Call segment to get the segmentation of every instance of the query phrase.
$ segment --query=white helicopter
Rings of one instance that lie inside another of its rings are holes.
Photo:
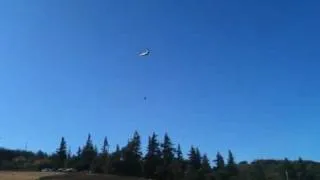
[[[139,53],[139,56],[148,56],[150,54],[150,50],[149,49],[145,49],[145,50]]]

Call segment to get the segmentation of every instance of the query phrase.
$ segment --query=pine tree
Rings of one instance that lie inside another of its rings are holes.
[[[228,175],[231,176],[237,176],[238,172],[237,166],[234,159],[232,152],[229,149],[228,154],[228,158],[227,167]]]
[[[132,139],[128,142],[127,146],[123,148],[123,165],[121,165],[123,173],[126,175],[131,176],[140,176],[142,175],[143,167],[141,159],[142,154],[141,149],[141,143],[140,136],[137,131],[135,131]]]
[[[201,160],[202,162],[200,150],[197,148],[196,149],[196,162],[195,160],[196,165],[195,163],[197,169],[200,169],[201,167]]]
[[[200,158],[201,160],[201,167],[197,170],[198,172],[198,179],[201,180],[205,180],[208,175],[211,171],[211,169],[210,165],[209,160],[206,154],[204,154],[202,158]],[[197,156],[201,157],[199,150],[197,148],[196,153]]]
[[[71,147],[69,146],[68,151],[67,158],[69,161],[72,157]]]
[[[116,149],[111,155],[111,160],[110,165],[111,163],[110,167],[111,165],[110,169],[110,173],[114,174],[118,174],[122,173],[123,169],[122,170],[122,165],[121,160],[122,152],[119,145],[117,143],[116,148]]]
[[[225,164],[223,156],[218,152],[216,156],[216,160],[213,161],[217,164],[216,165],[215,169],[217,170],[221,170],[225,168]]]
[[[161,150],[162,158],[162,164],[161,171],[160,171],[162,175],[161,174],[160,179],[165,179],[165,180],[174,178],[174,175],[172,167],[172,163],[175,157],[174,156],[175,149],[173,148],[173,144],[168,134],[166,133],[165,133],[163,142],[161,145],[162,152]]]
[[[164,141],[162,145],[162,150],[163,162],[164,166],[167,166],[173,161],[174,157],[174,150],[173,145],[170,138],[166,132],[164,136]]]
[[[103,145],[101,150],[102,154],[108,154],[109,152],[109,145],[107,137],[105,137],[104,140]]]
[[[121,157],[122,153],[119,145],[117,143],[116,148],[115,152],[112,154],[112,160],[115,161],[120,161],[121,159]]]
[[[183,158],[183,154],[181,150],[180,144],[178,144],[175,153],[176,153],[175,158],[171,164],[171,166],[170,167],[173,174],[173,179],[175,180],[179,180],[183,179],[185,170],[186,168],[185,166],[186,164]]]
[[[83,162],[83,168],[87,170],[91,169],[93,162],[97,155],[97,151],[95,146],[93,144],[91,139],[91,135],[89,133],[88,136],[85,146],[84,146],[82,151],[81,158]]]
[[[209,161],[209,160],[206,154],[204,154],[202,158],[201,164],[201,168],[205,174],[208,173],[212,172],[211,171],[211,167]]]
[[[78,147],[77,153],[77,157],[79,157],[80,158],[82,151],[81,147]]]
[[[154,132],[150,138],[149,136],[147,152],[144,159],[144,169],[145,177],[148,178],[156,178],[156,176],[155,174],[158,166],[160,165],[161,155],[158,139],[157,141],[157,136]]]
[[[223,156],[218,152],[216,156],[216,160],[213,161],[216,163],[215,169],[214,167],[215,175],[215,179],[220,180],[227,180],[228,178],[229,177],[225,167],[225,164]]]
[[[188,166],[186,172],[185,179],[188,180],[202,180],[202,177],[198,170],[199,170],[201,163],[201,161],[199,165],[197,154],[197,150],[192,145],[188,154]]]
[[[181,149],[180,144],[178,144],[176,154],[177,160],[182,163],[184,161],[183,156],[182,150]]]
[[[141,138],[138,132],[136,131],[135,130],[133,138],[131,146],[132,145],[133,145],[132,148],[133,148],[133,152],[136,156],[137,160],[139,160],[140,161],[142,157],[141,144]]]
[[[201,155],[198,148],[194,148],[192,145],[190,151],[188,155],[189,155],[189,163],[190,167],[196,170],[198,170],[201,166]]]
[[[57,152],[58,161],[57,163],[58,167],[65,167],[66,163],[65,165],[67,158],[67,145],[64,137],[62,137],[61,140],[59,148],[58,147]]]
[[[69,146],[68,150],[66,163],[66,167],[70,167],[70,164],[72,160],[72,156],[71,147]]]
[[[111,162],[109,155],[109,144],[106,136],[104,139],[104,140],[99,159],[99,164],[101,167],[100,166],[101,171],[105,173],[109,173],[109,168],[110,170],[109,164],[110,166],[110,160]]]

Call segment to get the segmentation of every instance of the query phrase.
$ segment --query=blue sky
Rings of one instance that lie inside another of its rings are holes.
[[[181,1],[163,0],[150,1],[146,0],[128,1],[122,0],[51,0],[9,1],[0,1],[0,137],[0,145],[12,148],[24,148],[26,141],[30,150],[42,149],[49,152],[54,151],[63,135],[73,150],[84,143],[88,132],[92,134],[95,143],[101,146],[104,136],[108,136],[113,149],[116,143],[124,145],[134,130],[139,130],[145,144],[148,137],[155,130],[161,137],[167,131],[175,143],[180,142],[185,152],[192,144],[199,147],[202,152],[206,152],[212,160],[218,150],[226,155],[228,149],[232,150],[238,160],[251,160],[257,158],[279,158],[288,157],[292,159],[301,156],[306,159],[320,160],[319,130],[320,85],[318,79],[320,75],[319,49],[320,15],[317,8],[320,2],[279,0],[258,1],[248,0],[244,1],[190,0]],[[149,57],[138,57],[137,53],[144,48],[150,48],[152,52]],[[143,96],[149,98],[145,102]]]

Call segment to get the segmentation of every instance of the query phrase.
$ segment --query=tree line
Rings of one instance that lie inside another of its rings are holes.
[[[101,149],[93,144],[91,135],[89,134],[84,145],[78,148],[77,153],[73,154],[68,148],[66,139],[62,137],[59,145],[56,151],[50,155],[41,151],[35,152],[31,152],[19,150],[0,149],[0,170],[39,170],[45,168],[51,168],[55,169],[62,168],[73,168],[79,171],[90,171],[94,173],[101,173],[125,176],[130,176],[143,177],[148,179],[161,180],[234,180],[238,179],[243,180],[311,180],[320,179],[320,164],[312,161],[305,161],[300,158],[296,161],[282,160],[256,160],[250,163],[244,161],[237,163],[230,149],[226,160],[218,151],[213,161],[213,167],[206,153],[201,153],[198,147],[191,146],[189,150],[186,159],[183,155],[180,144],[175,145],[172,141],[168,134],[164,134],[163,142],[158,141],[158,135],[155,133],[148,137],[147,151],[143,155],[141,147],[141,137],[136,130],[133,135],[124,147],[117,145],[115,151],[111,152],[107,137],[105,137]]]

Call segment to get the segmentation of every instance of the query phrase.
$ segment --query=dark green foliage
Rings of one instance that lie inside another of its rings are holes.
[[[176,152],[176,159],[179,164],[179,166],[181,170],[183,173],[183,175],[186,170],[187,166],[187,164],[188,164],[184,158],[183,159],[183,154],[181,149],[180,144],[178,144]]]
[[[217,164],[216,165],[215,170],[221,170],[225,168],[225,164],[223,156],[218,152],[216,156],[216,160],[213,161]]]
[[[176,152],[176,157],[179,162],[183,162],[184,158],[183,160],[183,154],[181,149],[180,144],[178,144]]]
[[[141,176],[143,171],[143,165],[141,160],[142,156],[141,147],[141,143],[140,136],[137,131],[135,131],[133,137],[123,149],[122,148],[123,159],[120,164],[119,166],[121,174],[123,174],[131,176]]]
[[[282,166],[281,171],[281,173],[280,171],[283,180],[297,180],[297,175],[296,171],[292,162],[290,162],[286,157],[285,159]]]
[[[157,172],[160,174],[162,174],[157,178],[164,180],[173,180],[174,178],[174,171],[172,171],[173,161],[175,158],[175,154],[174,156],[175,150],[173,144],[168,134],[166,133],[165,132],[163,143],[161,144],[162,152],[162,162],[160,168],[162,171]]]
[[[229,149],[228,154],[228,160],[226,168],[227,168],[228,175],[232,177],[233,176],[237,176],[238,174],[238,169],[233,156],[232,152]]]
[[[78,147],[77,154],[78,158],[79,156],[80,158],[82,151],[81,147]]]
[[[108,174],[111,169],[110,164],[111,166],[111,158],[109,154],[109,144],[107,138],[108,137],[105,137],[103,143],[101,150],[101,153],[97,155],[93,162],[92,169],[95,173],[104,173]],[[94,148],[97,149],[97,148],[98,147]]]
[[[250,174],[251,175],[251,179],[254,180],[267,180],[267,177],[262,163],[258,162],[256,164],[255,162],[252,166]]]
[[[297,171],[298,180],[306,180],[308,175],[307,167],[305,163],[303,161],[301,157],[299,157],[297,164],[297,168],[296,173]]]
[[[202,178],[200,177],[199,176],[198,170],[197,170],[191,165],[189,165],[186,171],[185,175],[185,179],[188,180],[198,180]]]
[[[247,165],[249,163],[246,161],[240,161],[239,164],[242,165]]]
[[[37,156],[39,158],[48,158],[48,154],[40,150],[36,152],[35,156]]]
[[[202,172],[205,174],[212,172],[212,171],[209,160],[206,154],[204,154],[202,158],[201,165]]]
[[[105,137],[104,140],[103,145],[101,151],[102,154],[108,154],[109,152],[109,145],[107,137]]]
[[[188,155],[189,157],[189,164],[190,168],[197,170],[201,167],[201,155],[198,148],[194,148],[192,145]]]
[[[216,165],[214,168],[214,175],[215,179],[220,180],[226,180],[230,177],[229,176],[227,169],[226,170],[224,159],[222,155],[218,152],[216,156],[216,159],[213,161],[217,164]]]
[[[212,172],[212,170],[210,165],[209,160],[206,154],[204,154],[201,159],[201,166],[199,170],[198,171],[199,180],[205,180],[209,174],[210,175]]]
[[[226,164],[222,155],[218,152],[215,159],[213,168],[211,168],[210,161],[206,154],[201,155],[200,150],[192,146],[188,154],[188,159],[185,160],[179,144],[178,143],[176,151],[169,137],[166,133],[163,142],[160,147],[157,136],[154,132],[148,139],[148,147],[146,153],[142,159],[141,142],[140,135],[136,131],[133,136],[123,148],[117,145],[114,151],[110,153],[108,139],[105,138],[99,152],[97,147],[93,143],[89,133],[86,143],[73,154],[70,149],[67,151],[67,144],[64,138],[62,138],[56,151],[52,154],[47,154],[41,151],[33,152],[0,148],[0,170],[39,170],[43,168],[48,168],[71,167],[80,170],[90,170],[96,173],[104,173],[128,176],[133,176],[151,178],[154,180],[320,180],[320,163],[312,161],[306,161],[301,158],[295,161],[291,161],[287,159],[281,160],[257,160],[250,162],[243,161],[237,164],[231,151],[228,152],[228,156]]]
[[[64,137],[62,137],[61,140],[59,148],[58,148],[56,153],[57,155],[55,159],[56,161],[56,166],[57,168],[66,167],[67,159],[67,145]]]
[[[80,158],[81,164],[81,169],[86,170],[91,170],[92,168],[93,163],[97,155],[97,150],[94,146],[92,142],[91,135],[89,134],[85,145],[82,150]]]
[[[173,161],[174,157],[174,150],[173,145],[170,138],[166,132],[164,136],[164,141],[162,145],[161,144],[162,148],[163,163],[166,167],[167,166]]]
[[[147,152],[144,158],[144,174],[146,178],[156,178],[156,171],[158,166],[161,165],[161,153],[158,140],[157,141],[157,136],[154,132],[150,138],[149,136],[148,143]]]

